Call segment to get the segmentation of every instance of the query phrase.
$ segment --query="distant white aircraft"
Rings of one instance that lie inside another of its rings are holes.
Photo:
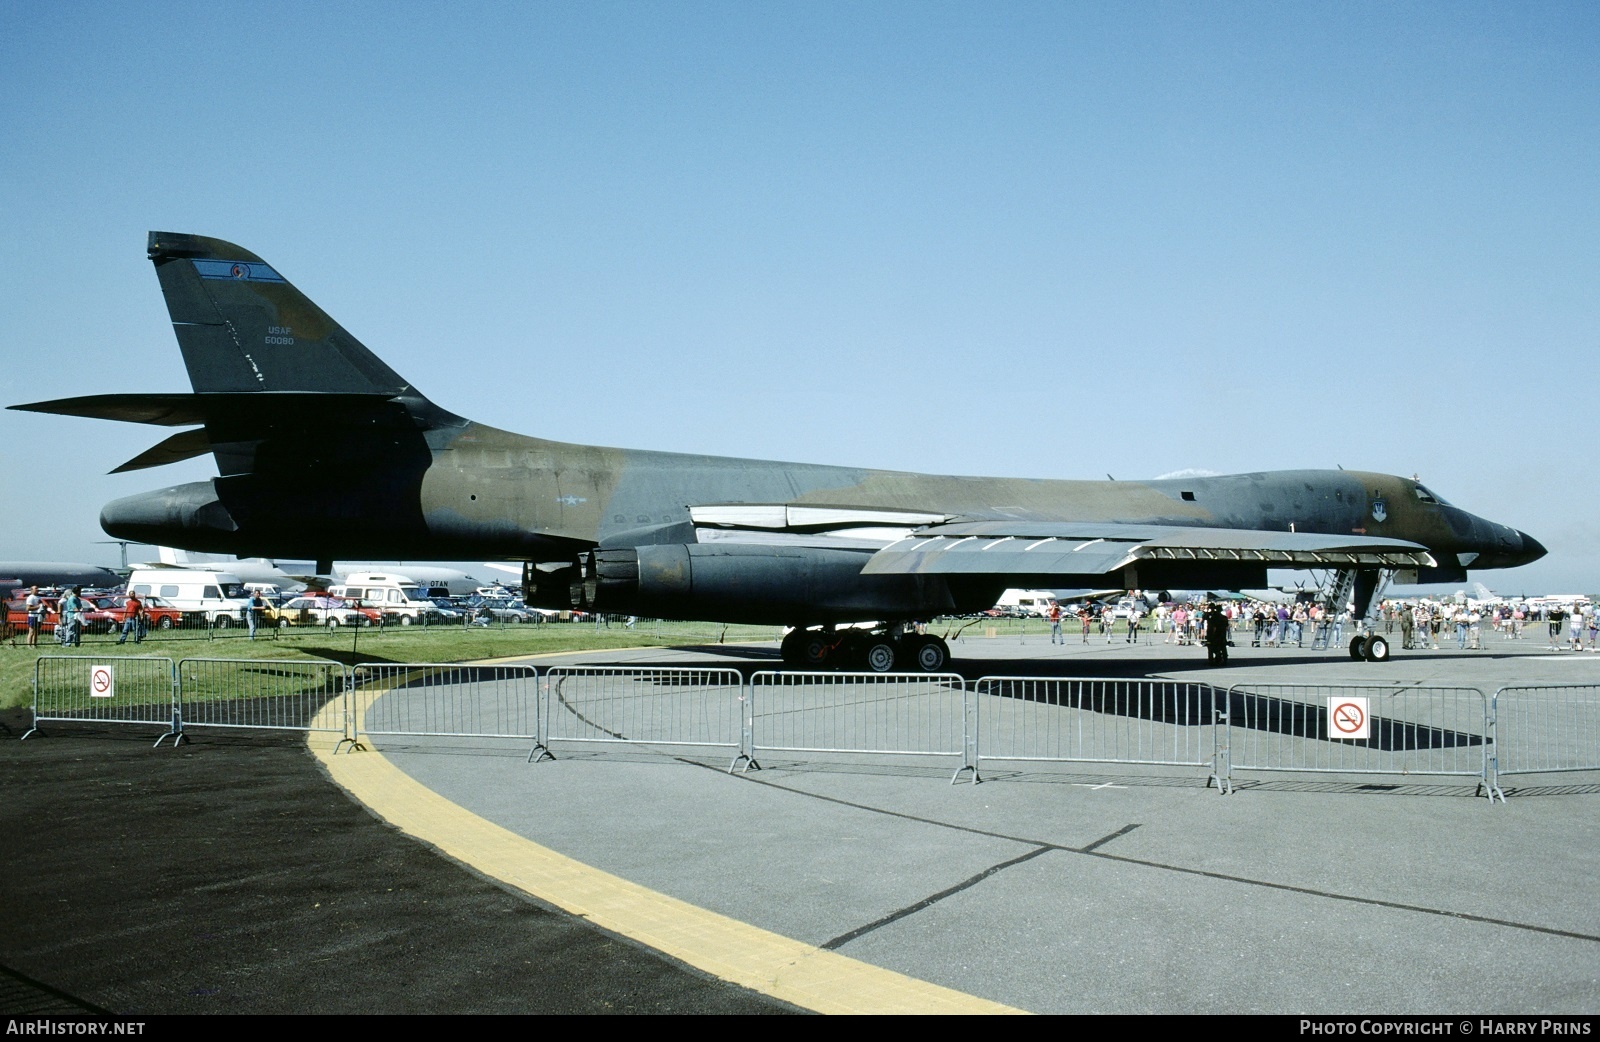
[[[172,567],[223,572],[238,576],[244,583],[272,583],[284,588],[316,583],[327,584],[339,583],[350,573],[378,571],[395,571],[424,586],[446,586],[452,595],[472,593],[482,582],[463,571],[439,565],[399,562],[337,562],[332,574],[319,575],[313,562],[281,562],[264,558],[233,559],[218,555],[198,553],[167,547],[157,547],[159,561],[134,566],[144,568]]]

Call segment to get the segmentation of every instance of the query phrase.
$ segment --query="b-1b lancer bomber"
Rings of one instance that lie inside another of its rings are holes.
[[[540,607],[794,627],[782,646],[786,662],[815,665],[831,656],[875,670],[944,668],[950,651],[940,638],[915,632],[913,621],[986,609],[1012,587],[1253,588],[1266,586],[1268,567],[1349,571],[1359,615],[1365,615],[1383,569],[1415,570],[1423,582],[1460,582],[1471,569],[1513,567],[1544,556],[1536,539],[1452,506],[1413,479],[1350,471],[1291,471],[1145,481],[1097,481],[958,477],[588,446],[518,435],[479,424],[434,405],[258,256],[231,243],[193,235],[151,232],[148,245],[194,392],[93,395],[13,408],[187,428],[116,469],[125,472],[212,453],[220,476],[113,501],[102,510],[101,526],[116,539],[240,556],[315,560],[324,574],[334,559],[521,561],[527,601]]]

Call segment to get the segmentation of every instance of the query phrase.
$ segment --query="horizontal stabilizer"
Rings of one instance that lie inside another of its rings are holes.
[[[997,522],[975,522],[930,526],[877,551],[863,570],[864,574],[1072,575],[1107,574],[1141,562],[1174,561],[1294,568],[1425,567],[1433,560],[1424,546],[1409,541],[1368,537],[1236,529],[1192,528],[1128,524]]]
[[[114,469],[109,473],[120,473],[149,468],[179,462],[206,454],[211,451],[211,443],[205,428],[195,428],[177,433]]]
[[[170,426],[184,426],[251,417],[291,417],[298,413],[327,416],[354,409],[379,406],[395,399],[390,393],[291,391],[140,394],[101,394],[11,406],[15,410]]]

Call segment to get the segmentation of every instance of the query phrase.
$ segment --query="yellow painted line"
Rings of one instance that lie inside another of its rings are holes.
[[[632,939],[719,978],[816,1012],[855,1014],[1016,1014],[1024,1011],[913,978],[767,931],[635,884],[552,851],[483,818],[429,790],[375,751],[335,755],[336,734],[312,731],[307,742],[334,781],[389,823],[477,870],[607,930]]]

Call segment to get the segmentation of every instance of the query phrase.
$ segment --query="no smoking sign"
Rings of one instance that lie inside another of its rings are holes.
[[[1369,737],[1369,724],[1368,701],[1367,697],[1329,696],[1328,701],[1328,737],[1335,739],[1365,739]]]
[[[90,696],[98,698],[109,698],[114,697],[114,675],[113,666],[106,664],[98,664],[91,667],[90,684]]]

